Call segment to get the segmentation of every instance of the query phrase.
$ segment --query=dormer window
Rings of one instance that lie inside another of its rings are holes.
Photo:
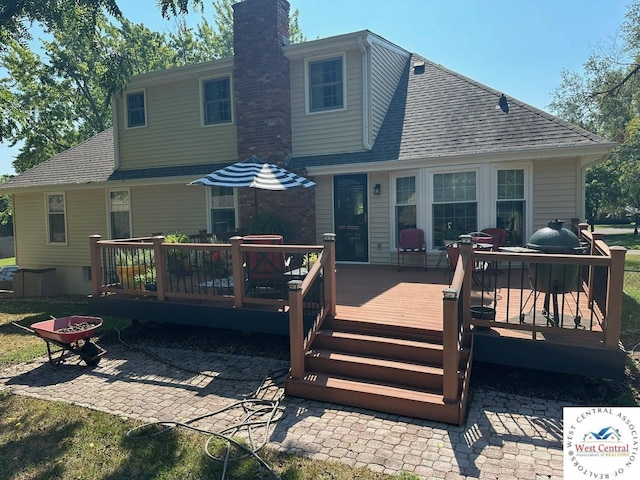
[[[308,61],[308,112],[317,112],[340,109],[344,109],[344,67],[343,56],[325,59],[318,61]]]
[[[210,125],[224,123],[228,123],[232,121],[231,82],[229,77],[207,80],[202,82],[203,116],[203,125]]]
[[[130,128],[141,127],[146,126],[146,114],[145,91],[138,91],[133,93],[127,93],[126,97],[127,127]]]

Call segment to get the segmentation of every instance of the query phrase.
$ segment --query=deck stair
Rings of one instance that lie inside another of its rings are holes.
[[[369,409],[395,414],[456,424],[460,423],[466,400],[461,399],[451,404],[446,404],[443,399],[443,348],[441,331],[377,323],[367,321],[341,318],[326,320],[316,335],[309,350],[305,353],[305,375],[299,379],[287,378],[286,391],[289,395]],[[459,376],[459,390],[465,397],[468,384],[465,378],[471,363],[471,340],[460,353]]]

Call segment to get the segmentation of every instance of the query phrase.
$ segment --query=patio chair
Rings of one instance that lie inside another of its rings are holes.
[[[400,258],[402,257],[404,263],[404,256],[409,255],[417,255],[422,256],[423,269],[427,271],[427,263],[426,250],[425,235],[423,230],[415,228],[406,228],[400,231],[397,249],[397,259],[398,271],[401,270]]]
[[[246,252],[245,257],[246,291],[253,294],[267,296],[276,296],[284,295],[284,274],[287,269],[290,259],[286,259],[284,251],[271,252],[261,251],[254,252]],[[243,237],[243,243],[247,244],[280,245],[284,244],[282,235],[249,235]]]
[[[492,239],[493,249],[494,251],[498,251],[500,247],[505,246],[507,237],[507,230],[500,228],[486,228],[480,231],[484,233],[491,235]]]

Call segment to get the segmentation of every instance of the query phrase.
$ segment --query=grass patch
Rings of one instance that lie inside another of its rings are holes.
[[[58,402],[49,402],[0,392],[0,469],[2,478],[75,480],[81,478],[85,480],[120,479],[160,479],[164,480],[221,478],[222,465],[210,459],[203,450],[206,436],[178,429],[152,437],[136,438],[127,436],[127,432],[139,423],[100,412]],[[313,461],[267,450],[262,457],[285,479],[329,479],[346,480],[356,478],[365,480],[401,478],[378,474],[365,469],[354,469],[338,463]],[[225,478],[243,479],[270,478],[251,459],[232,463]],[[223,443],[213,441],[212,454],[223,455]]]
[[[8,257],[6,258],[0,258],[0,266],[15,265],[15,257]]]

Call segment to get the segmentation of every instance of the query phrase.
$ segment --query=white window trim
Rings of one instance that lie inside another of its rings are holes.
[[[483,207],[482,193],[480,190],[483,180],[482,173],[482,166],[477,164],[472,165],[459,165],[452,167],[445,166],[429,169],[427,173],[427,177],[425,193],[426,222],[426,233],[425,238],[427,242],[427,250],[431,252],[435,252],[439,250],[433,248],[433,206],[435,203],[433,200],[434,175],[439,174],[476,172],[476,202],[478,206],[477,219],[478,217],[478,225],[482,225]]]
[[[213,231],[213,226],[211,222],[211,210],[213,209],[212,202],[211,187],[204,188],[206,197],[207,219],[207,231],[216,234]],[[241,228],[240,222],[239,211],[238,204],[239,206],[237,190],[235,187],[233,190],[234,200],[234,218],[236,227],[236,231]]]
[[[346,52],[339,52],[337,53],[324,55],[315,57],[305,58],[304,63],[304,82],[305,104],[305,114],[308,115],[324,114],[345,111],[347,108],[347,69]],[[310,90],[309,63],[313,63],[331,59],[335,58],[342,58],[342,74],[343,96],[343,106],[340,108],[329,109],[317,111],[310,111]]]
[[[424,221],[424,206],[422,187],[423,182],[421,180],[420,170],[413,170],[411,171],[395,171],[390,174],[389,179],[389,203],[390,221],[389,225],[390,239],[389,243],[392,251],[396,251],[397,247],[397,239],[395,235],[396,219],[396,179],[404,177],[415,177],[416,197],[416,222],[417,228],[425,230],[425,241],[426,239],[426,233]]]
[[[491,214],[492,222],[495,223],[497,209],[496,205],[498,200],[497,195],[498,182],[497,177],[498,170],[524,170],[524,188],[525,216],[526,214],[523,236],[524,239],[529,238],[533,231],[533,174],[532,176],[533,167],[531,163],[499,163],[491,165],[491,204]],[[492,224],[491,227],[496,226]]]
[[[52,246],[67,246],[69,239],[68,220],[67,207],[66,196],[66,192],[62,191],[54,191],[50,192],[45,192],[44,200],[45,204],[46,238],[46,244]],[[49,218],[50,213],[49,210],[49,196],[53,195],[62,195],[64,204],[64,218],[65,240],[64,242],[50,242],[50,229],[51,228]]]
[[[235,112],[234,91],[233,76],[229,74],[219,75],[199,78],[200,120],[201,127],[217,127],[222,125],[226,126],[235,124]],[[230,97],[231,119],[230,121],[209,124],[205,123],[204,93],[203,91],[204,87],[204,83],[213,80],[223,79],[228,77],[230,84]]]
[[[125,129],[132,129],[146,128],[149,123],[149,115],[147,105],[147,97],[146,88],[134,89],[136,90],[125,91],[124,96],[124,119]],[[145,125],[129,126],[129,110],[128,105],[129,95],[132,95],[143,92],[144,101]]]
[[[132,201],[131,192],[129,186],[124,188],[113,188],[107,189],[106,194],[106,199],[107,223],[108,233],[109,239],[113,239],[113,235],[111,221],[111,200],[110,196],[111,192],[118,192],[127,191],[129,196],[129,229],[131,236],[133,236],[132,213]]]

